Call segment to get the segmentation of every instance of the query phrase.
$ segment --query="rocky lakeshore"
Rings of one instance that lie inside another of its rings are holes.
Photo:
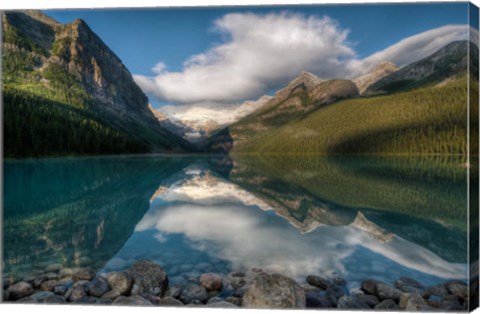
[[[298,282],[284,275],[276,273],[268,273],[258,268],[254,268],[247,272],[233,272],[226,275],[214,273],[192,274],[184,274],[184,283],[170,285],[167,274],[160,265],[144,260],[136,263],[125,271],[98,274],[89,268],[63,268],[59,265],[51,265],[44,271],[37,271],[19,280],[9,277],[3,278],[3,302],[57,304],[71,303],[75,304],[149,306],[199,306],[225,308],[328,308],[394,311],[402,310],[411,311],[468,311],[469,289],[465,282],[451,281],[428,287],[414,279],[405,277],[400,278],[392,285],[373,279],[365,279],[359,288],[349,290],[345,279],[341,277],[328,278],[317,275],[308,275],[303,282]]]

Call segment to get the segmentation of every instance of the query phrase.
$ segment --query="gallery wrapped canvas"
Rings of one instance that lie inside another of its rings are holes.
[[[479,9],[469,2],[444,3],[240,6],[67,10],[2,10],[2,73],[3,146],[2,303],[69,305],[297,309],[334,309],[376,311],[469,311],[478,307],[479,113]]]

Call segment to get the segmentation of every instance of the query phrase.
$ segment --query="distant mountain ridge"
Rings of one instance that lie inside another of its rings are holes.
[[[423,59],[406,66],[396,71],[372,84],[366,89],[365,93],[369,95],[403,91],[428,85],[439,83],[457,74],[467,70],[470,62],[470,73],[478,73],[478,62],[475,64],[474,60],[478,60],[478,47],[467,41],[455,41],[448,44],[433,54]],[[472,56],[469,60],[469,50]]]
[[[379,64],[370,72],[366,74],[356,78],[352,81],[356,84],[360,94],[363,94],[368,87],[380,80],[386,76],[397,71],[398,67],[394,64],[388,61],[384,61]]]
[[[3,12],[4,41],[2,46],[4,55],[4,83],[8,94],[11,90],[15,95],[30,95],[40,101],[52,101],[65,104],[55,112],[56,120],[65,120],[67,115],[74,115],[76,120],[85,120],[105,133],[114,133],[128,144],[117,148],[125,152],[138,152],[185,151],[191,149],[190,144],[162,127],[148,108],[148,99],[134,81],[129,71],[115,54],[89,27],[83,20],[77,19],[71,23],[63,25],[38,11]],[[14,137],[16,128],[27,127],[17,125],[10,128],[7,133]],[[13,108],[10,113],[14,114],[14,104],[7,104]],[[48,125],[42,131],[49,133]],[[72,106],[79,109],[71,113]],[[95,144],[109,146],[104,142]],[[67,153],[76,153],[73,148]],[[91,128],[85,131],[95,133]]]

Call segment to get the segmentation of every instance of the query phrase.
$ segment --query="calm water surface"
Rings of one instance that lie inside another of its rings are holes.
[[[339,275],[346,278],[351,288],[357,287],[362,279],[375,278],[391,283],[401,276],[413,277],[428,285],[451,279],[467,280],[467,219],[466,170],[462,166],[462,159],[454,157],[281,157],[271,158],[248,157],[233,159],[224,156],[212,157],[139,157],[74,158],[13,161],[4,161],[4,274],[20,277],[53,263],[59,263],[66,267],[90,267],[100,272],[126,269],[137,260],[150,259],[164,266],[172,283],[180,282],[190,275],[210,271],[226,274],[232,271],[248,271],[255,267],[286,274],[300,281],[308,274]]]

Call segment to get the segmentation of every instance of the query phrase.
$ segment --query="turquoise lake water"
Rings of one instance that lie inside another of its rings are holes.
[[[283,273],[302,282],[309,273],[345,277],[350,288],[357,288],[361,279],[374,278],[392,283],[401,276],[413,277],[427,285],[439,283],[451,279],[467,280],[467,218],[466,171],[460,158],[454,157],[274,157],[246,157],[234,159],[223,156],[126,156],[122,157],[44,159],[4,162],[4,186],[3,273],[21,278],[36,269],[42,269],[53,263],[59,263],[65,267],[90,267],[99,272],[122,270],[141,259],[148,259],[163,265],[172,283],[181,282],[190,276],[210,271],[226,274],[232,271],[249,271],[254,268]]]

